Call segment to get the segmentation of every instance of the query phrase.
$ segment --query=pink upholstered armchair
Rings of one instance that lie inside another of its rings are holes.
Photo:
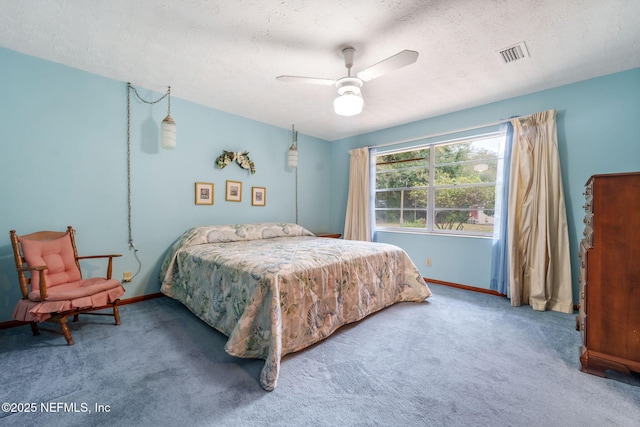
[[[16,305],[13,316],[16,320],[30,322],[34,336],[39,334],[37,323],[43,321],[59,323],[69,346],[74,344],[67,322],[68,316],[74,316],[74,321],[78,321],[78,314],[85,313],[114,316],[116,326],[121,323],[118,308],[119,299],[125,292],[120,282],[112,278],[112,258],[122,256],[117,254],[78,257],[73,229],[70,225],[65,232],[44,231],[18,236],[15,230],[10,230],[10,235],[21,292],[23,297]],[[82,278],[79,260],[91,258],[108,258],[106,278]],[[91,313],[91,312],[112,307],[113,313]],[[30,272],[30,279],[25,273]]]

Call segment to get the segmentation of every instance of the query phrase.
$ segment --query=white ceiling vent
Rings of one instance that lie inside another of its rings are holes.
[[[529,57],[528,51],[525,42],[522,42],[515,45],[502,49],[497,52],[501,59],[503,63],[507,64],[513,62]]]

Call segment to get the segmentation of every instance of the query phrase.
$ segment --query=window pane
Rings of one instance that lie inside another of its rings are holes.
[[[457,184],[488,183],[493,183],[496,181],[497,163],[497,159],[486,160],[470,161],[462,163],[458,163],[435,167],[435,185],[453,185]]]
[[[425,228],[427,225],[427,210],[419,210],[405,209],[402,213],[402,219],[401,226],[407,228]]]
[[[438,188],[435,191],[435,208],[451,208],[478,209],[476,208],[493,209],[495,206],[495,186],[472,186],[470,187]]]
[[[436,230],[449,231],[457,231],[469,233],[493,233],[493,228],[494,210],[487,210],[475,209],[473,210],[439,210],[435,212],[434,221],[434,226]]]
[[[426,209],[428,202],[428,190],[424,189],[420,189],[416,190],[405,190],[403,197],[403,208],[419,208]]]
[[[449,144],[437,146],[435,148],[435,165],[456,163],[462,161],[469,160],[471,157],[470,143],[456,143],[454,144]]]
[[[439,230],[445,230],[462,231],[466,222],[469,218],[469,211],[463,210],[445,210],[443,211],[436,211],[434,218],[434,227]]]
[[[435,146],[435,185],[444,185],[489,182],[495,182],[500,142],[500,137],[496,137]]]
[[[394,227],[417,228],[425,228],[427,223],[427,214],[426,210],[410,209],[385,209],[383,210],[376,210],[376,226],[381,227]]]
[[[378,208],[400,208],[401,198],[401,190],[395,191],[380,191],[376,192],[375,207]]]
[[[376,210],[376,226],[383,227],[395,227],[400,226],[400,210]]]
[[[428,185],[429,173],[429,149],[424,149],[412,151],[379,156],[376,158],[376,189],[389,188],[403,188]]]
[[[428,191],[424,189],[406,190],[383,191],[377,191],[375,203],[376,211],[376,225],[381,226],[386,226],[424,228],[427,224],[426,220],[427,214]]]
[[[428,186],[429,172],[427,167],[422,167],[420,168],[406,168],[376,173],[376,189],[405,188],[421,186]]]
[[[496,159],[499,155],[500,137],[492,137],[457,143],[446,144],[435,146],[435,155],[434,159],[436,165],[447,163],[452,163],[469,160]]]

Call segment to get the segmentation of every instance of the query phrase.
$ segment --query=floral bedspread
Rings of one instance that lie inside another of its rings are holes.
[[[389,305],[402,301],[422,301],[432,294],[412,261],[402,249],[389,244],[320,238],[296,224],[256,224],[196,227],[185,232],[170,249],[161,268],[162,293],[180,301],[205,322],[228,337],[224,350],[232,356],[265,359],[260,379],[261,386],[268,391],[275,389],[279,373],[281,358],[286,354],[300,350],[327,337],[341,326],[358,320]]]

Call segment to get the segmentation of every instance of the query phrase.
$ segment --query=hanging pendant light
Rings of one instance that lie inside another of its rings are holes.
[[[167,92],[168,100],[168,114],[164,119],[161,124],[161,137],[160,144],[162,148],[167,149],[174,149],[176,146],[176,125],[170,114],[171,97],[170,96],[170,85]]]
[[[294,125],[292,125],[292,142],[290,147],[288,151],[288,166],[291,168],[297,168],[298,161],[297,142],[297,132],[294,128]]]

